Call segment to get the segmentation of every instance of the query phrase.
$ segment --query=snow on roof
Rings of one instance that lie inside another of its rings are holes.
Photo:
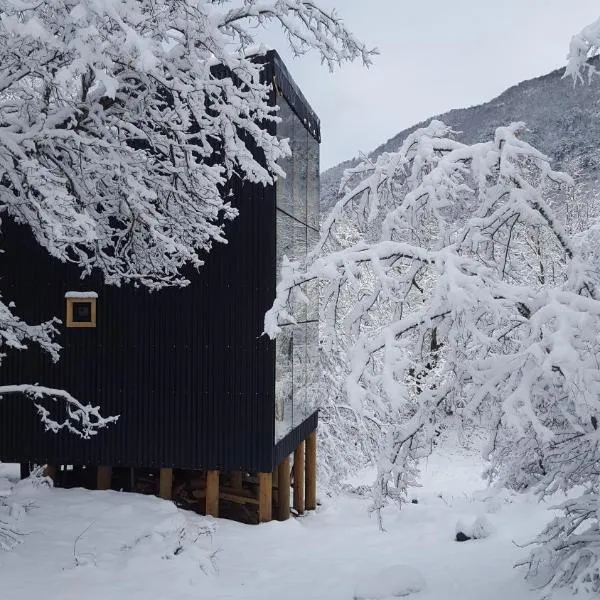
[[[98,294],[93,291],[66,291],[64,298],[97,298]]]

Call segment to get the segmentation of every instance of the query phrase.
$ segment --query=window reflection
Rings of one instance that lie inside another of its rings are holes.
[[[302,260],[318,239],[319,211],[319,144],[307,130],[284,99],[279,97],[281,122],[278,126],[278,137],[288,138],[293,156],[280,163],[288,176],[277,181],[277,237],[278,277],[280,272],[282,258],[285,254],[290,260]],[[314,410],[310,401],[314,395],[309,392],[317,372],[316,365],[318,349],[318,291],[316,283],[304,284],[303,291],[309,301],[308,305],[300,300],[294,302],[292,308],[298,324],[285,326],[276,343],[276,440],[280,439],[301,422]]]
[[[320,209],[320,188],[319,165],[319,142],[309,134],[308,138],[307,159],[307,172],[307,225],[317,230],[319,229]]]
[[[292,206],[293,192],[293,156],[284,159],[280,161],[280,165],[286,174],[286,178],[279,178],[277,182],[277,206],[288,214],[292,214],[293,210]],[[278,124],[277,135],[281,138],[287,138],[293,151],[294,139],[294,119],[296,118],[288,103],[282,99],[279,106],[278,116],[283,120]]]
[[[276,436],[278,439],[287,433],[293,420],[292,409],[292,384],[293,362],[293,339],[291,327],[284,327],[276,342],[277,348],[275,397],[276,401],[275,408],[276,430]]]

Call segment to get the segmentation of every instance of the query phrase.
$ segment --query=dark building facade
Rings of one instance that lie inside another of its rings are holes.
[[[297,258],[306,253],[318,232],[319,208],[319,121],[275,52],[268,52],[263,76],[273,85],[272,100],[279,105],[282,121],[277,128],[277,136],[289,138],[294,155],[283,164],[287,177],[268,187],[232,180],[233,202],[240,215],[226,227],[227,245],[215,245],[201,270],[188,273],[190,286],[153,292],[131,286],[118,288],[104,285],[99,274],[82,279],[78,269],[50,257],[33,239],[27,228],[6,221],[1,225],[0,290],[5,301],[14,301],[17,313],[32,324],[57,316],[63,321],[58,339],[63,349],[58,363],[37,348],[9,352],[0,367],[1,383],[33,383],[65,390],[84,403],[100,406],[104,415],[120,415],[118,422],[85,441],[67,432],[45,432],[29,400],[9,394],[0,401],[0,460],[41,464],[182,469],[227,472],[271,473],[317,429],[317,413],[310,410],[310,377],[318,346],[317,314],[319,301],[315,289],[304,290],[309,299],[299,323],[275,342],[262,335],[264,314],[273,302],[281,257]]]

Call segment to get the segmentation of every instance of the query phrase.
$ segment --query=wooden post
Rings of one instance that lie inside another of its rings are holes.
[[[210,515],[216,518],[219,516],[219,471],[213,470],[208,470],[206,474],[206,515]]]
[[[317,464],[316,460],[317,456],[317,438],[316,431],[312,431],[308,436],[306,440],[306,448],[305,467],[306,471],[305,478],[305,487],[306,509],[309,510],[316,510],[316,486]]]
[[[299,515],[303,514],[305,509],[304,503],[305,479],[305,473],[304,469],[305,465],[305,461],[304,457],[305,453],[305,443],[303,440],[296,448],[294,454],[294,462],[293,466],[294,474],[294,492],[293,507]]]
[[[290,515],[290,459],[288,455],[280,464],[277,469],[278,473],[278,520],[283,521],[288,519]]]
[[[243,490],[243,476],[242,471],[231,471],[229,475],[230,483],[231,488],[239,492]]]
[[[173,468],[160,468],[159,496],[164,499],[168,500],[172,499],[173,472]]]
[[[259,474],[259,522],[262,523],[271,521],[272,517],[272,472],[264,473],[264,472]]]
[[[97,471],[97,486],[96,486],[98,490],[108,490],[111,488],[112,472],[112,466],[98,466]]]

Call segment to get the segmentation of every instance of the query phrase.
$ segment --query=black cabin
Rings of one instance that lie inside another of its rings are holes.
[[[233,202],[240,214],[226,229],[228,245],[215,245],[199,272],[191,273],[189,287],[152,292],[131,286],[118,288],[104,285],[99,274],[81,280],[78,269],[54,259],[36,243],[27,229],[5,220],[1,226],[0,291],[6,301],[14,301],[19,315],[32,324],[57,316],[62,320],[58,341],[63,347],[58,364],[38,349],[8,352],[0,368],[1,383],[32,383],[64,389],[84,403],[100,406],[104,415],[120,415],[118,422],[87,441],[66,432],[45,432],[30,400],[10,394],[0,400],[0,460],[25,464],[45,464],[57,481],[96,484],[99,488],[138,489],[138,473],[143,472],[150,490],[169,498],[175,490],[186,490],[212,514],[218,514],[219,506],[257,505],[259,521],[271,519],[272,503],[280,519],[289,515],[290,454],[294,453],[294,505],[302,512],[306,485],[306,507],[314,508],[315,433],[318,415],[310,407],[310,375],[318,344],[318,295],[315,288],[305,290],[310,302],[303,310],[301,322],[275,342],[262,335],[264,314],[273,301],[281,256],[298,257],[306,253],[319,232],[319,121],[275,51],[267,53],[263,76],[273,85],[272,101],[279,103],[281,120],[276,134],[290,139],[293,155],[283,166],[288,176],[270,188],[232,180]],[[83,473],[88,479],[77,479],[73,473]]]

